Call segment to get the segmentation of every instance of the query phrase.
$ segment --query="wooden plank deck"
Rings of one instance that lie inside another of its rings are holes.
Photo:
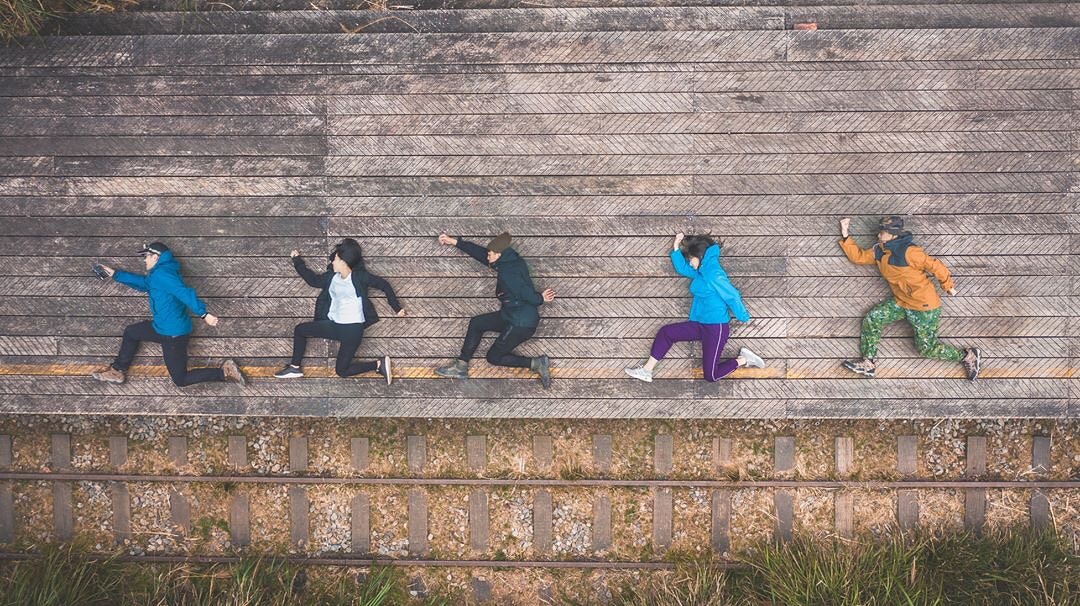
[[[189,35],[175,35],[175,16],[153,14],[79,25],[104,35],[42,38],[0,53],[0,392],[2,413],[359,415],[511,417],[1077,417],[1077,267],[1079,32],[1075,7],[1063,3],[1026,7],[1009,28],[986,29],[985,16],[1012,8],[956,4],[943,7],[878,6],[853,14],[842,7],[786,7],[619,9],[548,9],[514,20],[501,13],[409,16],[435,33],[329,33],[326,15],[297,17],[290,35],[285,14],[216,16]],[[907,326],[890,327],[883,341],[879,378],[869,381],[845,373],[838,363],[857,354],[859,317],[888,292],[873,270],[849,265],[836,244],[839,217],[854,216],[854,233],[866,246],[878,215],[906,214],[919,242],[953,269],[960,296],[945,298],[942,338],[984,349],[984,378],[972,386],[957,366],[918,358]],[[148,314],[142,295],[89,276],[94,259],[137,270],[131,251],[151,239],[163,239],[180,255],[188,278],[223,322],[214,329],[199,324],[191,350],[193,364],[236,358],[253,377],[249,386],[171,386],[155,347],[142,349],[128,385],[102,385],[85,375],[114,356],[123,326]],[[360,355],[394,354],[398,383],[332,378],[332,346],[313,340],[306,363],[311,379],[283,382],[268,377],[288,355],[292,325],[309,318],[315,293],[293,274],[287,255],[295,247],[317,260],[342,236],[360,239],[372,270],[392,280],[411,316],[386,319],[368,333]],[[766,357],[769,367],[711,384],[702,381],[695,347],[676,347],[650,386],[623,378],[621,369],[644,358],[657,327],[686,317],[686,286],[665,259],[672,233],[710,231],[724,239],[724,263],[755,319],[733,327],[731,348],[746,345]],[[560,292],[524,353],[552,355],[555,384],[546,392],[525,373],[492,368],[479,359],[468,383],[436,379],[431,370],[457,353],[468,317],[494,309],[491,273],[434,240],[444,230],[477,240],[509,228],[540,286]],[[877,14],[878,29],[780,30],[785,20],[815,17],[835,27],[862,27]]]

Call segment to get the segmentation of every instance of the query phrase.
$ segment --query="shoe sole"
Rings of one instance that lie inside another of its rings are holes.
[[[875,374],[874,372],[869,373],[855,369],[853,366],[845,362],[842,365],[844,368],[856,374],[865,378],[874,378]]]
[[[550,368],[550,361],[548,360],[546,364],[541,367],[543,372],[538,372],[542,386],[546,389],[549,389],[551,385]]]
[[[974,349],[975,355],[974,372],[973,376],[969,377],[969,381],[973,382],[977,380],[981,371],[981,351],[976,348]]]
[[[284,379],[297,378],[301,378],[305,375],[302,373],[297,373],[293,374],[281,375],[277,374],[273,375],[275,377],[273,378]]]
[[[118,381],[116,380],[100,377],[95,375],[91,375],[96,381],[103,382],[113,384],[123,384],[123,380]]]
[[[391,385],[393,381],[392,372],[392,364],[390,356],[384,356],[382,369],[385,371],[384,373],[386,385]]]
[[[648,383],[654,382],[653,381],[652,377],[644,378],[631,374],[628,370],[624,369],[624,372],[630,377],[637,380]]]

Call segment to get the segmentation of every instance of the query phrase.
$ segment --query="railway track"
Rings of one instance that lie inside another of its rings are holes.
[[[227,469],[191,471],[188,437],[173,434],[162,445],[174,473],[131,473],[146,450],[138,449],[129,457],[127,436],[73,436],[67,433],[50,433],[46,470],[28,467],[26,453],[13,465],[20,436],[0,434],[0,561],[39,558],[30,530],[19,527],[27,508],[51,508],[50,539],[66,543],[94,534],[99,548],[88,557],[144,563],[230,564],[250,552],[273,553],[275,559],[306,565],[364,568],[382,564],[413,569],[411,587],[424,588],[421,570],[465,570],[474,600],[489,601],[494,571],[574,569],[582,571],[660,571],[676,566],[663,555],[672,548],[687,548],[685,536],[679,543],[677,529],[698,523],[701,552],[713,552],[721,566],[740,566],[730,555],[732,538],[745,530],[739,513],[747,494],[768,502],[770,531],[777,540],[790,541],[797,532],[801,498],[814,493],[831,501],[833,534],[849,539],[858,532],[856,501],[871,493],[883,494],[893,508],[891,526],[903,532],[934,524],[933,514],[920,513],[920,504],[942,493],[962,494],[963,526],[978,532],[987,525],[987,506],[994,494],[1022,491],[1029,523],[1039,528],[1054,524],[1053,495],[1080,493],[1080,479],[1050,479],[1052,439],[1031,435],[1030,470],[1013,480],[987,473],[987,437],[967,435],[964,474],[951,479],[919,478],[919,437],[907,434],[895,438],[896,468],[891,478],[859,478],[853,437],[835,436],[830,477],[798,477],[796,437],[773,435],[771,477],[747,479],[731,472],[733,438],[711,437],[711,475],[676,478],[676,436],[661,433],[650,437],[652,453],[649,477],[612,477],[614,459],[626,452],[612,448],[617,435],[591,435],[591,466],[558,478],[553,463],[558,450],[550,435],[532,437],[532,468],[545,472],[486,478],[485,473],[506,474],[490,464],[487,435],[464,435],[464,473],[429,475],[438,456],[430,457],[426,435],[406,436],[396,474],[373,476],[374,463],[386,450],[372,452],[370,438],[358,435],[340,443],[348,452],[350,473],[328,474],[312,461],[307,435],[287,437],[287,465],[275,473],[250,473],[253,441],[242,435],[226,436],[224,459]],[[567,548],[565,514],[560,526],[559,509],[573,509],[572,500],[588,502],[586,550]],[[633,522],[622,505],[630,498],[649,528],[646,549],[628,557],[618,530]],[[227,543],[214,549],[189,547],[202,518],[227,518]],[[89,486],[101,487],[108,499],[107,522],[90,529],[79,492]],[[507,491],[525,498],[528,522],[524,535],[496,514]],[[336,530],[318,528],[326,522],[324,490],[344,492],[346,524]],[[73,460],[73,439],[84,451],[88,442],[108,442],[108,464],[86,469],[86,460]],[[344,533],[342,549],[319,551],[318,532]],[[388,490],[405,500],[395,516],[376,513]],[[170,536],[171,542],[152,550],[142,540],[148,532]],[[509,531],[514,542],[527,541],[528,548],[507,555],[500,552]],[[145,497],[147,485],[164,488],[168,498],[156,502]],[[404,539],[401,550],[386,553],[386,537],[396,533]],[[445,511],[464,508],[460,529],[446,522]],[[267,549],[266,535],[287,537],[287,548]],[[198,487],[220,488],[221,502],[205,499]],[[464,551],[447,550],[447,533],[465,546]],[[692,498],[700,495],[703,516],[694,517]]]

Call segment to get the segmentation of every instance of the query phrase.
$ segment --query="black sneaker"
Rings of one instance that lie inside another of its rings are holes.
[[[849,370],[867,378],[873,378],[876,373],[876,368],[873,362],[865,358],[854,361],[844,361],[842,364],[843,367]]]
[[[377,372],[385,378],[386,385],[391,385],[393,381],[392,370],[392,365],[390,356],[383,356],[381,364],[377,370]]]
[[[964,367],[969,381],[974,381],[978,378],[981,368],[981,351],[977,348],[970,348],[965,351],[965,358],[961,361]]]
[[[305,376],[300,366],[287,365],[281,370],[275,373],[273,377],[282,379],[289,378],[297,378]]]

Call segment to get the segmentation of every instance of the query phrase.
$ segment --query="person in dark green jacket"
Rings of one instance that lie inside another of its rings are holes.
[[[437,375],[453,378],[467,378],[469,364],[485,332],[500,333],[486,355],[487,362],[496,366],[527,368],[538,373],[544,388],[550,387],[550,361],[546,355],[530,358],[513,354],[515,348],[533,336],[539,323],[539,306],[555,299],[555,291],[549,288],[540,293],[535,289],[526,262],[511,246],[511,235],[505,232],[490,241],[486,248],[463,239],[451,237],[443,232],[438,239],[440,244],[455,247],[497,272],[496,297],[501,303],[500,311],[471,317],[460,355],[453,363],[435,370]]]

